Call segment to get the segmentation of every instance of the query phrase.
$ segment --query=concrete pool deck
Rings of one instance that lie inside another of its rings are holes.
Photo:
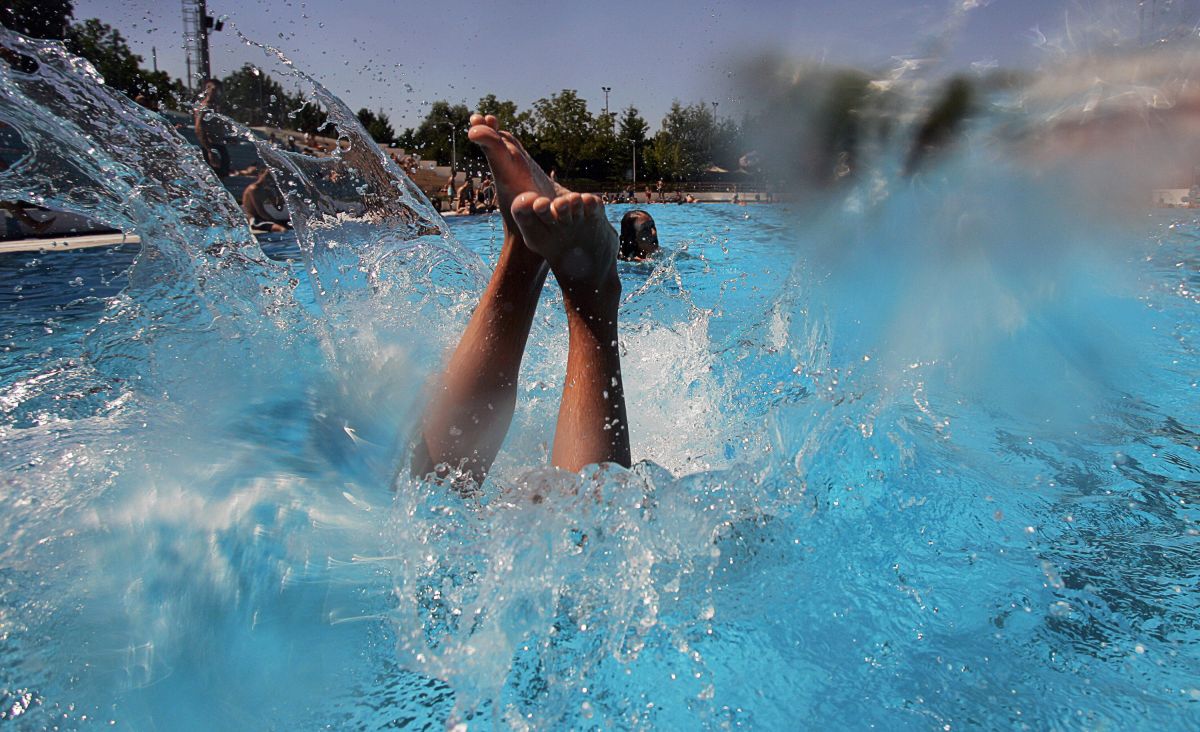
[[[0,254],[22,252],[59,251],[125,244],[140,244],[140,238],[135,235],[126,235],[120,232],[110,232],[72,236],[66,236],[0,241]]]

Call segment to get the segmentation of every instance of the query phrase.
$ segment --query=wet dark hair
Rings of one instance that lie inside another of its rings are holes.
[[[641,209],[633,209],[625,213],[621,221],[618,258],[624,260],[633,260],[643,255],[639,240],[648,235],[653,246],[651,251],[659,249],[658,237],[655,228],[655,222],[648,212]]]

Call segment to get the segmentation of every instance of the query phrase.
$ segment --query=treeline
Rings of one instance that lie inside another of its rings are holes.
[[[71,0],[6,0],[0,6],[0,25],[31,37],[63,41],[69,51],[90,61],[108,85],[135,99],[140,97],[145,103],[175,109],[185,108],[189,100],[187,90],[182,82],[163,71],[152,71],[142,67],[143,57],[132,52],[122,34],[116,29],[95,18],[74,22]]]
[[[97,19],[74,21],[74,6],[72,0],[5,0],[0,6],[0,25],[31,37],[62,41],[69,51],[90,61],[107,85],[149,106],[191,112],[194,97],[182,80],[172,78],[167,72],[149,70],[143,67],[145,59],[131,50],[124,36],[115,28]],[[317,105],[307,102],[301,94],[288,92],[277,82],[254,66],[248,64],[221,79],[225,90],[225,111],[239,121],[253,126],[270,125],[316,133],[326,124],[327,116]],[[384,118],[385,127],[367,125],[378,138],[394,136]]]
[[[326,125],[327,115],[317,104],[307,101],[302,94],[289,92],[277,81],[260,69],[250,64],[245,65],[221,79],[223,90],[223,111],[237,121],[252,127],[267,126],[299,130],[305,132],[318,133]]]
[[[745,123],[716,116],[716,106],[702,102],[686,105],[674,101],[656,133],[633,105],[619,113],[593,114],[575,90],[565,90],[534,102],[532,109],[521,110],[515,103],[490,94],[480,99],[474,108],[445,101],[432,102],[424,119],[416,126],[397,133],[385,111],[361,108],[356,115],[373,139],[383,146],[395,145],[442,165],[454,164],[457,168],[481,172],[486,165],[480,149],[466,139],[472,112],[495,115],[503,128],[519,136],[533,157],[547,170],[555,170],[560,178],[623,181],[632,177],[635,157],[638,179],[692,180],[714,168],[737,170],[747,149]],[[222,79],[226,112],[239,121],[252,126],[274,126],[319,133],[327,120],[323,111],[284,89],[280,83],[254,66],[247,65]]]
[[[433,102],[421,124],[397,133],[386,112],[360,109],[356,116],[373,139],[384,146],[396,145],[442,165],[455,164],[458,169],[481,171],[485,165],[481,151],[466,138],[471,113],[495,114],[503,128],[514,132],[545,170],[556,170],[560,178],[618,181],[630,179],[636,162],[639,180],[662,178],[670,180],[691,180],[714,168],[737,170],[747,149],[744,126],[729,118],[718,118],[715,105],[702,102],[686,105],[674,101],[656,133],[633,105],[619,113],[593,114],[575,90],[565,90],[534,102],[532,109],[520,110],[515,103],[490,94],[480,99],[474,108],[445,101]],[[318,133],[326,122],[325,113],[298,94],[289,93],[280,83],[254,66],[247,65],[223,78],[225,111],[239,121],[252,126],[274,126]]]
[[[405,129],[396,139],[398,146],[448,165],[454,152],[460,168],[483,169],[483,158],[478,148],[465,140],[471,112],[496,115],[503,129],[513,131],[525,144],[531,155],[547,170],[556,170],[561,178],[617,181],[630,179],[636,162],[638,180],[662,178],[673,180],[693,179],[714,167],[735,170],[746,151],[744,128],[731,118],[718,118],[715,106],[702,102],[686,105],[675,101],[653,134],[650,125],[634,105],[619,112],[593,114],[576,91],[567,89],[534,102],[531,110],[520,110],[513,101],[501,100],[491,93],[479,100],[474,110],[444,101],[434,102],[418,127]],[[455,135],[455,144],[451,144],[451,130]]]
[[[738,169],[747,146],[749,121],[718,117],[716,104],[674,102],[656,132],[632,105],[617,113],[592,113],[576,91],[567,89],[534,102],[529,110],[490,94],[480,99],[474,109],[444,101],[434,102],[420,124],[397,133],[385,112],[360,109],[357,117],[379,144],[395,144],[440,164],[455,163],[459,169],[483,170],[484,162],[480,150],[465,138],[472,111],[496,115],[504,128],[513,131],[525,144],[532,156],[547,170],[556,170],[560,178],[620,181],[629,179],[636,165],[638,179],[692,180],[715,167],[726,170]],[[74,22],[72,0],[6,0],[0,7],[0,24],[26,35],[64,41],[69,50],[91,61],[108,85],[150,105],[189,111],[192,100],[184,83],[164,72],[144,69],[144,58],[132,52],[121,32],[95,18]],[[223,77],[224,111],[247,126],[273,126],[317,133],[326,125],[326,113],[297,92],[290,92],[259,68],[249,64]]]
[[[534,102],[532,109],[521,110],[515,103],[490,94],[480,99],[474,108],[445,101],[433,102],[420,124],[397,133],[385,111],[362,108],[356,114],[366,130],[380,145],[396,145],[427,160],[475,171],[485,168],[481,150],[466,139],[472,112],[496,115],[503,129],[513,131],[545,170],[556,170],[560,178],[620,181],[631,178],[636,160],[638,179],[692,180],[713,168],[737,170],[747,149],[744,126],[729,118],[718,118],[715,106],[704,102],[687,105],[675,101],[655,133],[636,107],[630,106],[619,113],[593,114],[575,90],[565,90]],[[276,126],[316,133],[325,124],[325,113],[298,95],[288,93],[277,81],[253,66],[247,65],[222,79],[227,113],[245,124]]]

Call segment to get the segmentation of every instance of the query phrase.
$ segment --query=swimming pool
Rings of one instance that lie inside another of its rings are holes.
[[[544,470],[566,355],[561,297],[548,285],[531,337],[514,426],[491,480],[478,500],[412,481],[402,468],[426,381],[463,325],[499,244],[496,216],[437,222],[402,191],[375,221],[300,211],[298,237],[263,241],[264,260],[217,211],[213,191],[199,186],[185,213],[153,200],[128,215],[141,227],[169,220],[129,275],[130,247],[0,258],[0,423],[4,510],[0,514],[0,710],[16,728],[441,729],[449,719],[472,728],[1051,729],[1191,728],[1200,716],[1198,583],[1197,291],[1199,222],[1168,211],[1121,222],[1083,216],[1007,169],[979,179],[974,149],[936,178],[901,186],[866,212],[854,201],[816,213],[779,206],[650,206],[667,253],[652,263],[622,265],[622,353],[636,468],[566,477]]]

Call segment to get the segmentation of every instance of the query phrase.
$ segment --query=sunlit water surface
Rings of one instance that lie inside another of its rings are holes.
[[[561,475],[545,469],[567,352],[561,295],[549,284],[533,329],[511,436],[482,495],[466,498],[409,478],[403,467],[427,383],[460,333],[501,243],[496,215],[440,222],[413,191],[391,185],[346,115],[342,132],[365,156],[346,160],[370,209],[365,216],[328,213],[314,162],[264,150],[287,192],[298,234],[252,242],[229,212],[204,213],[222,193],[183,150],[174,170],[129,182],[154,161],[110,155],[88,209],[143,235],[150,245],[0,257],[0,496],[0,716],[18,728],[222,729],[659,728],[854,729],[1191,728],[1200,720],[1200,614],[1197,305],[1200,223],[1165,211],[1112,226],[1076,217],[1005,169],[979,179],[976,149],[919,183],[897,182],[884,204],[854,202],[803,218],[785,206],[651,206],[666,252],[654,262],[622,265],[621,345],[636,467]],[[196,206],[186,211],[154,189],[195,176]],[[52,124],[10,93],[3,113],[18,126]],[[87,117],[135,113],[89,91]],[[48,131],[40,154],[66,147],[75,130]],[[155,140],[154,120],[127,123]]]

